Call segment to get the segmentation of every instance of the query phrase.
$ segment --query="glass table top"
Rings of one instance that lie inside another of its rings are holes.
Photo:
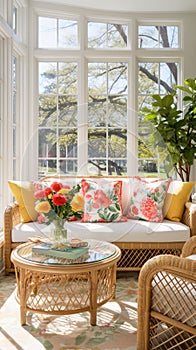
[[[98,262],[110,257],[114,255],[118,251],[118,247],[110,243],[104,241],[92,240],[86,240],[88,243],[88,249],[86,249],[85,253],[79,257],[74,259],[58,257],[54,256],[49,256],[42,254],[38,253],[34,253],[32,250],[33,244],[26,245],[18,247],[17,252],[18,256],[28,261],[37,263],[57,265],[68,265],[72,264],[91,263]]]

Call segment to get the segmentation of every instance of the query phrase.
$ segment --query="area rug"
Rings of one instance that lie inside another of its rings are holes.
[[[89,321],[89,313],[87,312],[66,316],[54,316],[39,314],[27,313],[27,323],[24,327],[20,325],[19,312],[19,306],[15,299],[15,291],[16,287],[14,275],[10,276],[0,276],[0,350],[41,350],[45,349],[50,350],[88,350],[92,349],[97,350],[136,350],[137,326],[137,301],[138,273],[124,273],[118,275],[117,282],[116,299],[109,302],[98,309],[97,316],[97,326],[90,326]]]

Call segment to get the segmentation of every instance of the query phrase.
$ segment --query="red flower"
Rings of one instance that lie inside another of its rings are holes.
[[[58,192],[62,187],[62,184],[58,182],[53,182],[51,186],[52,191]]]
[[[53,195],[52,200],[53,204],[57,206],[61,206],[65,204],[66,203],[66,199],[65,196],[62,195],[58,193],[57,193]]]
[[[48,198],[48,196],[52,191],[50,187],[49,187],[44,190],[46,198],[47,196]]]

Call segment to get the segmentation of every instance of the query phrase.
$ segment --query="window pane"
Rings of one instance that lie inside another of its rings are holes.
[[[127,64],[119,62],[120,63],[112,63],[108,64],[108,93],[110,94],[114,94],[119,93],[123,94],[127,93]]]
[[[14,5],[13,8],[13,22],[12,27],[15,33],[17,33],[17,26],[18,12],[16,7]]]
[[[43,48],[74,48],[78,46],[78,26],[77,21],[75,21],[64,19],[53,18],[43,17],[39,17],[39,21],[38,42],[38,47]]]
[[[114,172],[119,174],[123,172],[126,167],[127,161],[127,79],[127,63],[122,62],[104,63],[97,62],[99,63],[89,63],[89,87],[88,122],[89,129],[88,132],[88,152],[89,162],[93,163],[93,168],[97,167],[97,172],[102,173],[103,170],[111,174]],[[123,168],[118,165],[119,161],[123,161]],[[103,168],[100,164],[99,158],[105,164]],[[118,128],[120,127],[124,127],[124,129]]]
[[[94,97],[91,93],[89,96],[88,111],[88,125],[91,127],[105,126],[106,125],[106,121],[107,105],[106,99],[105,95],[94,95]]]
[[[13,133],[12,137],[13,137],[12,141],[13,145],[13,178],[16,178],[16,167],[14,167],[14,164],[16,164],[17,148],[17,137],[18,133],[17,126],[16,120],[17,122],[17,107],[18,99],[17,101],[18,91],[18,80],[17,82],[18,71],[17,58],[15,57],[13,57],[12,64],[12,104],[13,108],[12,115],[12,127]]]
[[[126,131],[122,129],[117,129],[117,128],[115,129],[109,129],[108,146],[108,157],[111,158],[117,158],[115,157],[121,158],[125,158],[126,156]]]
[[[154,94],[158,93],[158,88],[159,86],[158,82],[159,72],[159,64],[155,63],[157,62],[150,63],[146,62],[147,63],[140,63],[139,66],[138,85],[138,90],[139,94]]]
[[[88,22],[88,47],[91,48],[123,48],[127,47],[127,39],[128,27],[127,25],[117,24],[97,22]]]
[[[78,44],[78,36],[77,29],[78,31],[77,22],[75,21],[61,19],[59,19],[59,41],[58,46],[64,48],[73,48],[77,46]]]
[[[73,158],[73,157],[77,158],[77,140],[78,138],[77,129],[63,128],[62,127],[59,131],[59,136],[58,140],[59,150],[60,157]]]
[[[159,30],[160,32],[160,47],[179,48],[179,30],[178,26],[160,26]]]
[[[55,166],[59,167],[55,172],[60,171],[60,158],[63,158],[63,162],[66,163],[66,169],[68,169],[68,164],[70,169],[76,169],[75,164],[67,163],[66,160],[72,158],[72,160],[77,162],[77,152],[78,138],[77,125],[78,121],[77,100],[77,65],[73,62],[51,62],[49,63],[39,62],[39,89],[40,93],[39,98],[39,157],[48,160],[45,162],[40,162],[42,171],[53,171]]]
[[[39,17],[39,24],[38,43],[38,47],[43,48],[56,48],[57,46],[57,19],[55,18]]]
[[[56,93],[57,85],[57,63],[51,62],[40,62],[39,65],[39,93],[41,94]]]
[[[109,126],[127,127],[127,96],[111,96],[108,102],[108,120]]]
[[[106,158],[106,133],[105,129],[99,129],[93,130],[95,129],[89,129],[88,136],[89,141],[88,142],[88,154],[89,158],[95,157],[98,158],[102,158],[102,157]]]
[[[56,142],[57,136],[57,131],[54,127],[53,129],[43,129],[39,130],[39,157],[46,158],[52,158],[56,157],[57,153],[57,146]]]
[[[46,95],[40,95],[39,100],[39,125],[43,127],[50,127],[56,125],[57,121],[57,98],[56,96]]]
[[[179,30],[178,26],[163,26],[143,25],[139,25],[138,28],[138,47],[141,48],[178,48],[179,46]]]
[[[148,174],[168,177],[167,170],[167,163],[166,158],[168,154],[166,144],[161,148],[157,148],[153,138],[154,129],[150,122],[146,121],[144,118],[145,114],[142,110],[142,108],[147,107],[151,108],[153,100],[152,98],[152,94],[160,94],[164,95],[173,91],[173,85],[178,83],[177,79],[179,67],[177,62],[141,62],[138,66],[139,71],[138,80],[138,155],[139,159],[138,170],[141,176],[142,175]]]
[[[61,159],[59,162],[59,172],[62,174],[77,174],[77,160],[67,160]]]
[[[58,68],[59,66],[58,75],[58,90],[60,94],[76,94],[77,90],[77,64],[75,63],[65,62],[67,63],[59,63]]]
[[[77,99],[76,97],[68,96],[59,96],[58,101],[58,122],[59,126],[68,125],[69,127],[78,125],[77,124],[77,115],[78,117],[77,110]]]
[[[38,161],[38,173],[39,179],[47,174],[53,175],[51,174],[56,174],[57,164],[56,160],[48,159],[42,159]]]
[[[156,27],[154,26],[138,26],[138,47],[141,48],[155,48],[159,47],[159,46],[158,39],[159,41],[158,31]]]

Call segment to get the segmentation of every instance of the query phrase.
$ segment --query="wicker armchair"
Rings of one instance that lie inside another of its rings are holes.
[[[196,348],[196,259],[196,249],[196,236],[192,236],[185,244],[183,248],[181,257],[169,255],[161,255],[153,258],[146,262],[140,271],[139,280],[138,305],[138,327],[137,350],[143,350],[162,349],[160,350],[178,349],[183,350]],[[192,259],[186,259],[186,257],[191,255],[195,255]]]

